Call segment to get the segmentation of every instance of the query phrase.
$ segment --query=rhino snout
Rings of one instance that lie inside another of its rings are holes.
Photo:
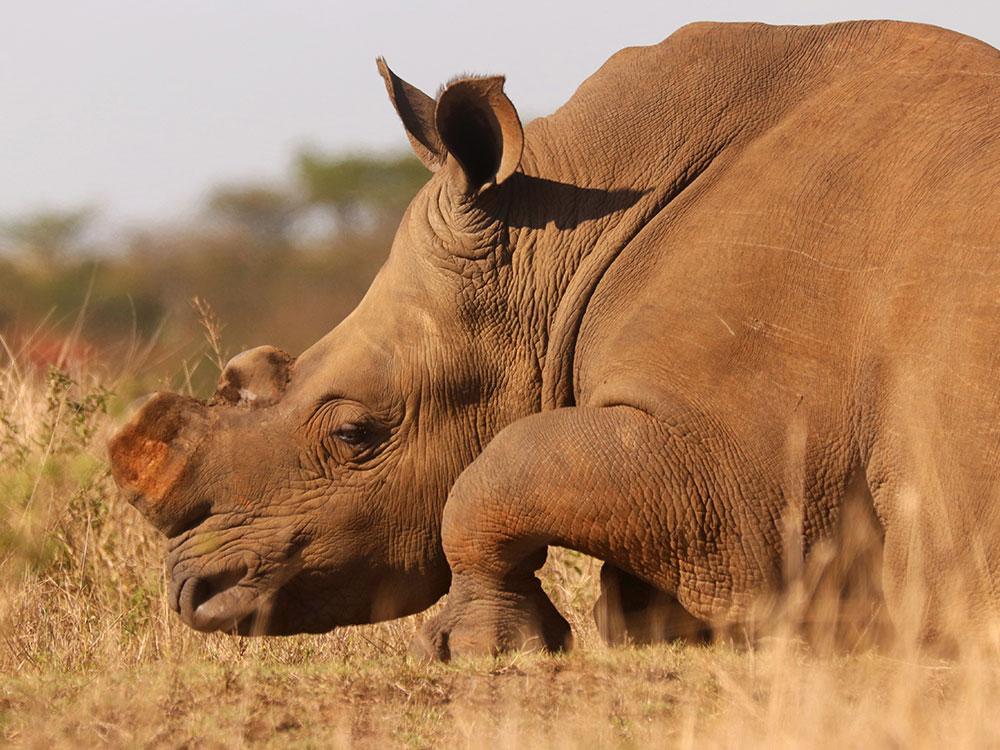
[[[188,470],[192,457],[209,430],[212,415],[204,403],[193,398],[162,392],[151,395],[132,418],[109,442],[108,451],[114,480],[129,500],[155,527],[168,536],[174,536],[195,523],[209,512],[206,503],[195,493],[185,493],[176,491]]]

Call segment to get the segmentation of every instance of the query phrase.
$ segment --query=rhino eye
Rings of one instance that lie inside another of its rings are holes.
[[[364,442],[368,435],[368,429],[366,425],[357,423],[346,423],[341,425],[333,431],[333,436],[344,443],[352,446],[356,446]]]

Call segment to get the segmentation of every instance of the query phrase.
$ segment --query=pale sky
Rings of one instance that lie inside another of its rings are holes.
[[[375,68],[374,58],[381,53],[398,74],[432,94],[440,84],[459,72],[505,73],[508,93],[525,118],[550,113],[613,52],[627,45],[655,43],[692,20],[757,20],[775,23],[815,23],[856,18],[895,18],[933,23],[967,33],[1000,48],[1000,2],[982,0],[790,2],[785,0],[674,2],[647,0],[499,0],[492,2],[445,0],[32,0],[0,0],[0,220],[37,209],[94,205],[114,224],[176,218],[193,209],[206,189],[221,181],[286,178],[291,156],[304,144],[330,150],[406,148],[406,142]]]

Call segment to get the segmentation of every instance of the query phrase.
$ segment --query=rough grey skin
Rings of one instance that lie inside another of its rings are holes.
[[[232,361],[208,404],[166,392],[155,395],[109,444],[116,481],[168,539],[173,605],[191,627],[245,633],[311,632],[416,613],[449,592],[446,606],[415,638],[415,652],[438,658],[516,648],[565,648],[570,631],[534,576],[553,544],[606,560],[597,620],[609,641],[702,636],[707,626],[740,623],[758,596],[782,589],[787,573],[859,519],[878,543],[879,589],[896,626],[938,639],[957,621],[970,633],[989,624],[999,599],[1000,482],[1000,53],[978,41],[933,27],[882,21],[814,27],[696,24],[658,45],[618,52],[558,111],[523,128],[499,77],[462,77],[445,86],[435,101],[378,64],[415,152],[435,174],[406,211],[387,262],[355,312],[297,359],[269,347],[250,351]],[[921,583],[920,607],[906,610],[907,581]]]

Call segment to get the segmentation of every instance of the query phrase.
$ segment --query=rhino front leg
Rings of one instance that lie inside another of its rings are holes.
[[[443,660],[459,654],[488,654],[511,649],[561,649],[570,643],[568,625],[543,592],[535,574],[544,561],[548,545],[566,546],[608,561],[621,570],[639,573],[702,619],[731,615],[740,592],[753,586],[754,571],[760,571],[760,533],[748,529],[742,518],[722,518],[717,511],[719,487],[711,458],[700,449],[705,443],[627,405],[602,408],[567,408],[530,416],[502,430],[454,484],[443,514],[442,541],[454,577],[444,610],[426,623],[414,641],[413,653]]]

